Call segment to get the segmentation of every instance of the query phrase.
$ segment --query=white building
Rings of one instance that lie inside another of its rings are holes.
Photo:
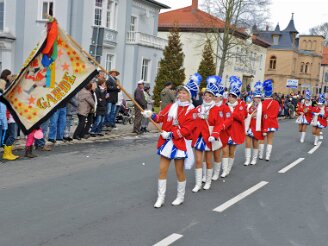
[[[198,8],[198,0],[192,0],[192,5],[181,9],[174,10],[160,14],[159,19],[159,36],[166,39],[169,34],[169,30],[175,25],[178,25],[185,56],[184,63],[186,77],[189,78],[189,76],[197,71],[202,58],[202,54],[206,38],[212,39],[212,49],[217,52],[217,57],[220,57],[220,49],[218,49],[218,43],[222,39],[225,22],[203,11]],[[224,85],[228,87],[228,78],[233,75],[240,77],[243,82],[243,86],[253,86],[253,83],[264,80],[266,53],[270,44],[256,37],[250,38],[246,33],[236,31],[234,35],[242,45],[238,45],[233,48],[229,52],[235,55],[226,62],[224,72],[222,77]],[[220,65],[220,60],[216,59],[217,71]],[[221,38],[214,37],[221,34]],[[215,28],[216,33],[212,32]]]
[[[157,37],[158,17],[161,8],[168,8],[167,6],[153,0],[0,0],[0,56],[1,70],[7,68],[17,73],[26,58],[45,32],[46,14],[53,14],[58,21],[59,25],[71,35],[85,50],[90,52],[108,70],[115,68],[121,72],[119,77],[123,85],[129,92],[133,91],[138,80],[143,79],[153,85],[157,71],[157,67],[167,40]]]

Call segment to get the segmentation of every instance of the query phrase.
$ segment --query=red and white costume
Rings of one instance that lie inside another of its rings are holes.
[[[231,117],[230,117],[226,120],[224,125],[227,130],[228,128],[229,135],[228,145],[236,145],[243,144],[245,140],[245,128],[244,121],[247,115],[246,105],[244,101],[239,100],[232,104],[229,103],[227,104],[231,112]]]
[[[216,103],[216,105],[218,108],[218,112],[220,120],[220,130],[219,128],[220,133],[219,137],[221,141],[222,145],[222,147],[224,147],[228,144],[229,136],[230,138],[230,133],[228,130],[229,121],[231,117],[232,117],[230,108],[229,107],[226,103],[226,101],[228,100],[224,99],[218,103]]]
[[[328,109],[327,107],[323,105],[322,107],[317,106],[312,109],[313,114],[314,114],[311,124],[312,125],[321,129],[325,128],[327,127]]]
[[[307,102],[301,103],[303,102],[298,102],[296,113],[299,115],[296,121],[299,124],[304,124],[309,125],[311,122],[313,117],[312,110],[313,112],[313,108],[311,102]]]
[[[247,111],[248,115],[245,121],[245,131],[247,135],[248,136],[254,138],[258,140],[262,140],[264,139],[263,132],[263,126],[262,107],[262,102],[261,102],[257,105],[253,102],[247,106]],[[256,112],[254,111],[257,110]]]
[[[279,127],[278,122],[279,107],[280,108],[278,101],[274,100],[273,98],[269,97],[270,98],[265,98],[263,102],[262,101],[263,117],[263,132],[265,133],[269,132],[273,132],[277,131]]]

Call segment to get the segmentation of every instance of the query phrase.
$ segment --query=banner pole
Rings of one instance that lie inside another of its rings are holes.
[[[90,59],[104,72],[107,74],[109,74],[109,73],[102,65],[97,62],[93,56],[92,56],[81,47],[70,35],[65,32],[66,34],[73,43]],[[117,84],[118,86],[123,92],[141,111],[142,113],[144,110],[142,108],[134,99],[123,87],[118,81]],[[160,126],[149,117],[150,122],[161,132],[162,130]],[[62,28],[61,30],[63,31]]]

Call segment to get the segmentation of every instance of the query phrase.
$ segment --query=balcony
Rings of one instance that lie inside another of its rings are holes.
[[[127,44],[136,44],[138,45],[150,47],[162,50],[164,50],[164,49],[167,44],[167,40],[160,38],[159,37],[143,33],[137,32],[128,32],[127,35],[127,41],[126,39]]]

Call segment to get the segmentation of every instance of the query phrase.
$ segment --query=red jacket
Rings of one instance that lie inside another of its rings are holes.
[[[185,142],[185,138],[190,140],[191,136],[190,134],[193,126],[193,119],[192,114],[193,110],[191,110],[186,114],[188,106],[179,106],[178,108],[177,115],[178,125],[173,125],[173,120],[168,121],[168,114],[170,109],[173,104],[170,104],[163,109],[159,114],[153,117],[154,121],[158,123],[162,123],[162,130],[168,132],[172,132],[173,136],[172,140],[177,149],[184,151],[187,150]],[[157,148],[161,147],[161,146],[167,141],[160,136],[157,144]]]
[[[237,144],[241,144],[244,142],[245,138],[245,130],[244,121],[246,117],[247,113],[246,104],[242,101],[238,101],[238,103],[233,110],[231,114],[232,117],[227,118],[224,124],[225,128],[227,128],[230,136],[235,143]],[[229,106],[230,110],[232,109]]]
[[[256,131],[256,121],[257,119],[256,114],[257,116],[256,111],[252,116],[250,123],[250,124],[249,128],[251,129],[255,139],[259,140],[263,140],[264,139],[263,132],[263,117],[262,117],[261,122],[261,129],[260,131]],[[258,108],[253,105],[249,107],[247,111],[248,111],[248,114],[251,114]],[[263,105],[262,107],[262,116],[263,116]]]
[[[193,111],[194,118],[196,118],[193,123],[193,129],[192,146],[194,147],[196,143],[199,136],[202,136],[206,145],[211,149],[212,149],[212,145],[208,140],[209,137],[212,136],[216,139],[218,139],[220,134],[220,120],[218,110],[219,109],[217,106],[213,106],[209,111],[208,119],[207,120],[200,118],[198,114],[201,112],[201,105],[196,108]],[[209,126],[213,126],[213,130],[212,134],[210,134]]]
[[[312,112],[313,108],[310,104],[310,106],[305,106],[307,105],[300,103],[302,102],[298,102],[296,113],[299,115],[301,115],[301,113],[303,113],[308,123],[310,124],[312,120],[313,116]]]
[[[231,115],[231,111],[229,107],[223,102],[220,107],[219,105],[218,108],[218,112],[220,120],[220,139],[222,143],[222,147],[224,147],[227,145],[229,138],[230,134],[227,127],[225,126],[230,123],[228,122],[232,116]]]
[[[280,108],[278,101],[274,100],[271,98],[266,98],[262,103],[263,115],[262,113],[263,121],[263,132],[267,133],[269,128],[274,128],[278,129],[279,128],[278,121],[279,108]]]
[[[318,113],[319,114],[318,117],[318,121],[322,126],[327,127],[328,110],[328,108],[324,106],[324,114],[320,114],[320,112],[321,112],[321,108],[317,106],[315,107],[313,107],[313,111],[311,112],[316,113]]]

